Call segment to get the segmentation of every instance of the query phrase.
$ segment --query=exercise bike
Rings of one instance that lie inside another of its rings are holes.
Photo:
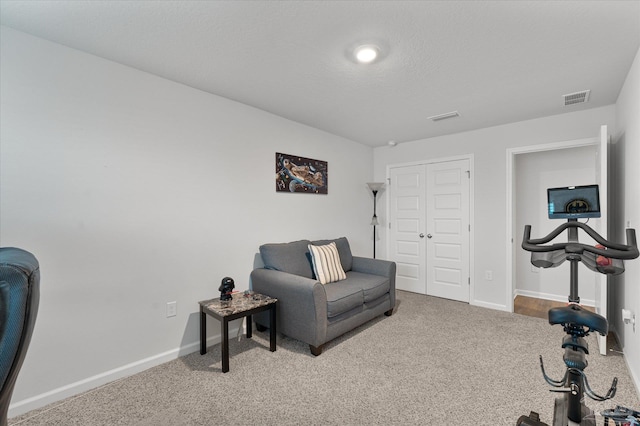
[[[578,263],[582,262],[588,269],[602,274],[617,275],[624,272],[624,260],[633,259],[639,256],[634,229],[626,229],[626,245],[610,242],[584,223],[578,222],[578,218],[600,217],[598,189],[597,184],[583,187],[553,188],[548,190],[549,208],[549,219],[566,218],[567,222],[561,225],[545,237],[531,240],[531,225],[525,226],[522,248],[531,252],[531,262],[535,267],[548,268],[558,267],[567,260],[570,264],[570,291],[567,307],[551,308],[548,313],[549,324],[561,324],[566,334],[562,342],[562,347],[565,351],[563,358],[566,368],[564,376],[559,380],[552,379],[545,372],[542,356],[540,356],[540,365],[543,376],[547,383],[556,389],[551,390],[564,394],[555,400],[553,426],[587,425],[595,426],[595,415],[584,403],[584,394],[597,401],[604,401],[614,397],[618,378],[614,378],[610,389],[603,395],[596,394],[590,387],[584,370],[588,364],[585,356],[589,353],[588,345],[585,339],[591,332],[597,332],[604,336],[608,334],[608,323],[605,317],[584,309],[579,305],[580,299],[578,293]],[[528,416],[521,416],[516,425],[529,426],[549,426],[539,421],[538,413],[533,412]],[[584,231],[599,244],[595,246],[579,243],[578,230]],[[566,230],[569,235],[566,242],[548,244]]]

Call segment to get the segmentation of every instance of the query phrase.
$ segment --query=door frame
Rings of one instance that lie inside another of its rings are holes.
[[[513,264],[515,257],[515,251],[520,237],[516,230],[513,228],[515,220],[514,216],[516,211],[513,201],[515,198],[513,193],[515,186],[514,182],[515,176],[514,169],[516,156],[523,154],[545,152],[590,146],[597,146],[601,143],[599,137],[588,138],[520,147],[507,149],[506,154],[507,167],[506,190],[506,232],[506,284],[505,288],[506,292],[507,310],[513,313],[514,309],[515,279],[515,275],[516,269]]]
[[[388,164],[386,167],[386,175],[385,180],[388,186],[390,178],[390,169],[394,168],[433,164],[462,160],[468,160],[470,173],[469,180],[469,222],[470,226],[469,239],[469,305],[475,305],[475,294],[474,290],[475,282],[475,239],[474,186],[475,179],[474,158],[474,153],[464,155],[444,157],[401,163]],[[387,219],[385,229],[385,237],[386,241],[385,248],[388,257],[390,251],[389,224],[389,220]],[[390,210],[390,198],[385,194],[386,201],[385,206],[387,217]]]

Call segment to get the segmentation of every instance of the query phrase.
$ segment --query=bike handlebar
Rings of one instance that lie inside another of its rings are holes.
[[[568,253],[573,253],[580,254],[585,251],[589,252],[609,258],[618,259],[633,259],[639,257],[639,253],[636,240],[635,230],[630,228],[626,228],[626,245],[609,242],[586,224],[579,222],[566,222],[544,237],[537,239],[530,239],[531,229],[531,225],[525,225],[524,235],[522,244],[522,248],[531,252],[549,252],[559,250],[563,250]],[[597,242],[607,249],[600,249],[590,245],[580,243],[577,241],[570,241],[562,243],[556,243],[549,245],[542,245],[551,241],[561,233],[568,228],[579,228],[583,230]]]

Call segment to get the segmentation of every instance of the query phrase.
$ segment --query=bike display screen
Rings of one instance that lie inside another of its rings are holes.
[[[597,218],[601,217],[599,198],[599,190],[598,185],[588,185],[586,186],[577,186],[558,188],[551,188],[547,189],[548,203],[548,215],[549,219],[568,219],[591,218]]]

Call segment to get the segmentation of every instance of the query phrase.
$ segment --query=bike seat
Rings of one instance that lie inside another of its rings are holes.
[[[558,324],[566,325],[567,324],[572,324],[589,328],[590,331],[596,331],[602,335],[606,335],[608,331],[608,321],[603,317],[590,311],[582,309],[579,305],[572,305],[564,307],[551,308],[548,313],[549,323],[553,325]]]

